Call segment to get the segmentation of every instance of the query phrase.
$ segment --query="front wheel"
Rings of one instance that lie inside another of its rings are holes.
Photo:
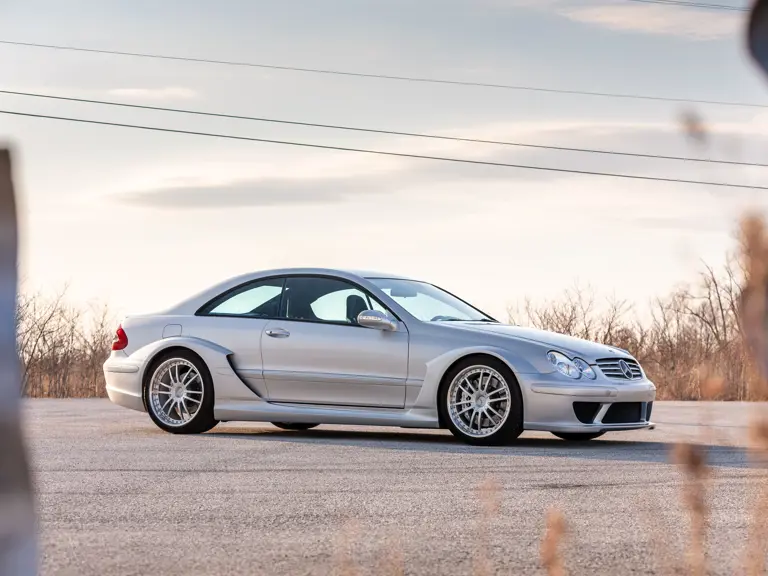
[[[552,432],[552,434],[559,438],[563,440],[575,442],[579,442],[592,440],[601,436],[606,432],[584,433],[572,433],[556,432]]]
[[[471,357],[459,362],[446,374],[439,393],[439,408],[441,419],[456,437],[467,443],[475,445],[499,445],[511,442],[521,434],[523,429],[523,404],[521,391],[514,375],[504,363],[496,359],[485,357]]]
[[[281,429],[288,430],[292,430],[301,431],[310,429],[318,426],[318,424],[308,423],[290,423],[276,422],[272,422],[272,426],[273,425]]]

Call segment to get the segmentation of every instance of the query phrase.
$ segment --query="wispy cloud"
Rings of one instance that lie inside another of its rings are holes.
[[[364,182],[354,178],[285,178],[260,178],[237,180],[220,183],[198,183],[183,185],[160,186],[154,189],[131,192],[119,195],[115,198],[121,202],[159,208],[223,208],[296,204],[341,202],[353,194],[382,192],[387,190],[384,182],[370,179]]]
[[[107,90],[107,95],[130,99],[159,101],[180,100],[188,100],[197,98],[199,95],[196,91],[189,88],[181,87],[165,87],[161,88],[118,88]]]
[[[610,3],[598,0],[589,0],[577,6],[570,0],[491,0],[495,3],[506,2],[515,6],[551,12],[574,21],[618,31],[684,37],[695,40],[713,40],[730,36],[736,33],[744,23],[744,15],[738,12],[715,10],[682,6],[668,5],[621,3]]]
[[[724,13],[685,7],[652,5],[629,5],[603,4],[583,7],[567,8],[559,8],[559,12],[570,19],[621,31],[680,36],[687,37],[698,40],[711,40],[733,35],[739,28],[744,18],[737,13]]]

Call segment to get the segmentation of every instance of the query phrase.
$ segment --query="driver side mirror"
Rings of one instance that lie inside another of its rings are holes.
[[[357,321],[359,325],[368,328],[377,329],[387,331],[397,331],[397,321],[384,312],[373,310],[366,310],[357,315]]]

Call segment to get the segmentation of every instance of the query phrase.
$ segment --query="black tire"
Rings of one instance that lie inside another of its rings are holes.
[[[272,422],[272,426],[273,425],[281,429],[288,430],[292,430],[299,431],[308,430],[314,428],[320,424],[304,423],[290,423],[276,422]]]
[[[216,426],[219,422],[213,417],[214,395],[213,381],[207,366],[196,354],[186,349],[176,349],[160,355],[153,360],[147,371],[143,388],[144,402],[151,419],[158,427],[167,432],[175,434],[196,434],[205,432]],[[155,378],[158,372],[167,363],[176,360],[181,360],[194,366],[202,382],[202,403],[189,421],[181,425],[170,425],[158,416],[157,412],[159,408],[152,402],[150,391],[152,382]]]
[[[515,440],[523,431],[523,398],[516,378],[511,370],[500,360],[486,356],[471,356],[461,360],[448,370],[444,376],[438,394],[438,409],[441,423],[449,429],[455,437],[471,445],[490,446],[509,444]],[[479,437],[467,435],[453,423],[449,414],[449,403],[448,394],[452,381],[464,370],[476,367],[487,367],[499,373],[505,380],[510,392],[510,410],[505,421],[498,430],[486,436]]]
[[[597,438],[605,434],[605,432],[583,433],[574,433],[552,432],[553,435],[563,440],[573,442],[582,442],[592,440]]]

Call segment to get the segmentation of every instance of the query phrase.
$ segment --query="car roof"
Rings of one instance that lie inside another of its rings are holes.
[[[220,294],[247,282],[274,276],[293,275],[323,275],[334,276],[367,285],[367,279],[376,278],[401,279],[407,280],[411,279],[404,276],[381,272],[358,270],[326,268],[295,268],[270,269],[247,273],[232,277],[207,288],[192,297],[188,298],[166,310],[165,314],[193,314],[202,306]]]
[[[361,279],[380,278],[406,279],[415,280],[410,278],[401,275],[377,271],[354,269],[326,268],[318,267],[292,267],[290,268],[268,269],[244,274],[236,277],[242,281],[246,281],[263,277],[300,274],[301,275],[327,275],[338,276],[344,278],[350,278],[352,277]]]
[[[369,279],[374,278],[400,279],[409,280],[416,280],[412,278],[396,274],[366,270],[361,270],[347,269],[345,270],[339,270],[339,272],[343,272],[363,278]]]

